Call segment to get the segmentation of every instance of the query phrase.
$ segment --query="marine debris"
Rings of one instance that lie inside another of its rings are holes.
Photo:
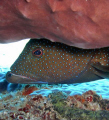
[[[39,86],[39,88],[35,86],[26,85],[22,90],[19,90],[15,92],[11,92],[9,93],[5,92],[0,95],[0,120],[44,120],[101,120],[103,119],[108,120],[109,116],[109,100],[107,99],[103,99],[101,95],[100,97],[96,92],[91,90],[87,91],[81,95],[76,95],[70,96],[69,94],[62,92],[58,92],[60,91],[50,93],[48,96],[44,96],[39,93],[40,94],[29,94],[32,93],[40,88]],[[44,89],[50,89],[46,87],[45,87]],[[27,95],[26,93],[27,91]]]

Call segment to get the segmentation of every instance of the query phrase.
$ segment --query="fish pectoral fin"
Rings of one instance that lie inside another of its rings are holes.
[[[95,73],[98,77],[99,76],[105,79],[109,79],[109,72],[98,71]]]
[[[98,76],[109,79],[109,66],[105,66],[101,65],[98,61],[97,63],[91,63],[91,65],[94,69],[95,67],[96,72],[94,73]]]
[[[106,66],[102,65],[98,62],[94,63],[91,63],[91,66],[100,71],[107,72],[109,72],[109,66]]]

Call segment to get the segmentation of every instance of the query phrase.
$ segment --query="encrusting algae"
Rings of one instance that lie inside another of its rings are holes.
[[[48,95],[49,96],[44,96],[40,94],[39,95],[35,94],[29,94],[32,93],[34,91],[36,91],[42,88],[39,88],[35,86],[26,85],[23,89],[16,92],[6,93],[2,94],[0,101],[0,120],[108,120],[109,118],[109,100],[104,99],[103,100],[101,96],[97,95],[95,91],[90,90],[86,92],[81,95],[77,95],[69,96],[70,95],[63,92],[53,92]],[[47,89],[47,87],[44,88]]]

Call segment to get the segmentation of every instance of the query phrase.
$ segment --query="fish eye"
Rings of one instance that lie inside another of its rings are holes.
[[[43,54],[43,50],[39,47],[37,48],[35,48],[32,52],[33,56],[37,57],[41,57]]]

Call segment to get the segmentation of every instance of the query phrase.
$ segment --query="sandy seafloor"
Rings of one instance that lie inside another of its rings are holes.
[[[72,84],[66,85],[68,84],[58,85],[50,85],[52,86],[44,85],[36,85],[36,86],[37,90],[30,94],[24,95],[22,95],[22,93],[25,89],[25,85],[12,84],[7,82],[6,83],[5,75],[8,70],[9,72],[9,69],[12,64],[18,56],[19,54],[22,50],[27,41],[25,40],[26,41],[21,41],[17,43],[4,44],[0,44],[0,120],[17,120],[21,119],[26,120],[85,120],[83,119],[90,120],[101,120],[99,119],[109,120],[109,114],[108,110],[109,104],[108,99],[109,101],[109,81],[108,79],[104,79],[91,82],[84,83],[78,84]],[[84,99],[82,96],[83,101],[87,98],[93,97],[93,101],[78,102],[72,107],[72,103],[75,103],[74,98],[71,97],[69,101],[67,97],[77,95],[80,97],[83,93]],[[84,95],[85,91],[86,92],[90,90],[97,92],[93,95],[88,93],[87,95]],[[95,108],[91,108],[90,106],[94,106],[96,102],[96,108],[102,113],[97,113],[95,112]],[[80,106],[84,104],[89,104],[89,109],[88,107]],[[94,101],[94,95],[97,96],[95,95],[97,94],[98,99]],[[105,106],[104,104],[106,102],[106,107],[105,107],[106,109],[103,108],[102,105]],[[80,108],[84,108],[85,110],[83,111],[82,112]],[[27,86],[28,89],[32,86]],[[51,94],[52,97],[47,97]],[[101,102],[103,100],[105,100],[105,102]],[[64,102],[66,101],[67,105]],[[99,102],[100,106],[97,103]],[[62,96],[59,98],[57,97]],[[27,109],[27,111],[24,110]],[[94,113],[91,112],[94,111]],[[42,96],[37,96],[40,95]],[[15,104],[16,101],[16,106]]]

